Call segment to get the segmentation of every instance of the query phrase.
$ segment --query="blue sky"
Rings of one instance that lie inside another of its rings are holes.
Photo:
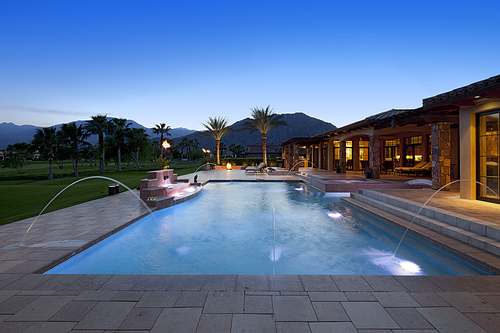
[[[223,116],[234,122],[249,116],[251,108],[271,106],[277,114],[299,112],[342,126],[392,108],[413,108],[421,106],[422,99],[499,74],[500,34],[500,1],[314,1],[261,1],[257,0],[207,1],[104,1],[75,0],[69,1],[20,1],[0,0],[0,121],[42,126],[87,119],[96,114],[132,119],[148,127],[163,122],[172,127],[200,129],[208,117]]]

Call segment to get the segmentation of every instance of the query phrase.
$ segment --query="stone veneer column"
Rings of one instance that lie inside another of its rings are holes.
[[[372,171],[372,178],[377,179],[381,178],[380,177],[381,154],[381,149],[380,136],[378,135],[372,135],[374,136],[370,136],[369,159],[369,164]]]
[[[346,140],[342,140],[341,142],[340,140],[339,151],[339,161],[340,165],[341,173],[346,173]]]
[[[451,157],[451,135],[450,124],[442,122],[431,124],[431,134],[432,156],[432,188],[436,190],[447,184],[451,181],[450,173]],[[446,190],[450,190],[449,186],[443,189]]]
[[[298,163],[299,161],[299,149],[297,144],[294,144],[293,147],[293,163],[292,167],[294,167],[294,171],[298,171],[300,166]]]
[[[285,146],[285,155],[284,159],[285,163],[284,167],[287,169],[289,169],[291,167],[290,162],[290,145],[286,145],[288,146]]]
[[[318,145],[318,163],[317,167],[320,169],[324,168],[323,167],[323,142],[320,142]]]

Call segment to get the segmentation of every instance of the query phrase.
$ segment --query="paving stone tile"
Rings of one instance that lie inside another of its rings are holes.
[[[311,302],[307,296],[275,296],[274,301],[274,305],[275,321],[317,321],[317,318],[313,309]]]
[[[324,322],[318,322],[314,323],[310,323],[311,332],[314,333],[329,333],[333,332],[338,333],[356,333],[358,332],[352,323],[348,322],[334,322],[330,323]]]
[[[404,292],[408,291],[403,285],[392,276],[386,275],[364,275],[363,277],[368,283],[374,291],[387,291]]]
[[[55,275],[48,275],[53,277],[52,278],[38,286],[33,290],[63,290],[66,288],[71,284],[81,277],[81,275],[77,274],[57,274]]]
[[[203,313],[243,313],[244,303],[244,292],[240,291],[230,291],[228,292],[208,292],[207,299],[204,308]]]
[[[51,290],[42,291],[30,290],[25,290],[17,292],[19,293],[16,294],[20,296],[22,295],[25,296],[32,296],[30,295],[37,296],[48,295],[52,295],[57,291]]]
[[[10,315],[0,315],[0,323],[5,321],[6,319],[10,317]]]
[[[74,298],[71,296],[40,296],[32,302],[16,313],[7,320],[10,321],[46,321],[61,309]]]
[[[358,329],[399,329],[398,325],[379,303],[375,302],[341,302],[341,303],[355,327]]]
[[[276,322],[276,332],[279,333],[311,333],[311,331],[309,327],[309,324],[305,322]]]
[[[340,291],[336,285],[330,276],[326,275],[300,275],[300,279],[306,291]]]
[[[348,300],[344,293],[342,292],[309,292],[308,294],[311,301],[316,302],[335,302],[346,301]]]
[[[16,290],[0,290],[0,303],[1,303],[13,296],[17,294],[19,292]]]
[[[121,291],[132,290],[137,283],[141,280],[142,276],[138,274],[115,274],[101,286],[98,290],[114,290]]]
[[[36,273],[38,272],[52,263],[52,261],[39,261],[27,260],[11,268],[4,271],[3,273]]]
[[[344,309],[340,303],[341,302],[312,302],[313,307],[315,311],[318,321],[350,321],[348,316]]]
[[[0,289],[3,289],[7,286],[26,275],[27,274],[19,274],[21,273],[15,274],[7,274],[3,273],[1,274],[0,275]],[[9,290],[13,290],[12,288]]]
[[[152,274],[150,275],[142,275],[139,281],[131,290],[167,290],[168,285],[173,276],[164,274],[159,275]]]
[[[404,292],[373,292],[372,294],[376,297],[379,302],[384,308],[391,307],[420,307],[420,304],[411,297],[408,293]]]
[[[21,333],[25,331],[29,326],[33,324],[32,322],[9,322],[5,321],[1,323],[0,324],[0,332],[17,333]]]
[[[372,301],[377,301],[377,300],[373,295],[371,292],[345,292],[344,294],[349,301],[357,302],[360,301],[365,301],[363,302]]]
[[[137,307],[173,307],[180,295],[181,291],[146,291],[137,304]]]
[[[111,300],[117,293],[117,291],[107,291],[95,290],[91,290],[89,291],[85,291],[81,292],[78,296],[74,298],[74,300],[83,301],[102,301]]]
[[[300,280],[298,275],[275,275],[273,280],[272,276],[271,279],[271,289],[273,290],[288,291],[304,291],[304,288]]]
[[[472,293],[462,292],[446,292],[437,294],[458,310],[462,312],[491,312],[498,311],[497,309]]]
[[[66,333],[70,331],[76,324],[75,322],[35,322],[22,333]]]
[[[206,275],[203,283],[202,290],[219,291],[232,291],[236,290],[236,283],[237,275]]]
[[[202,333],[223,332],[230,332],[231,328],[232,314],[207,314],[205,313],[201,315],[199,323],[195,333]]]
[[[477,289],[457,277],[451,276],[429,276],[426,278],[445,291],[454,291],[471,292],[478,291]]]
[[[235,314],[233,316],[231,330],[232,333],[253,333],[276,333],[275,323],[273,319],[272,315],[255,314]]]
[[[81,276],[67,287],[63,290],[76,291],[80,291],[97,290],[107,281],[112,277],[112,275],[106,274],[97,274],[87,275],[87,274]]]
[[[493,291],[491,292],[500,290],[500,281],[496,281],[496,280],[489,276],[463,276],[458,278],[461,278],[459,279],[470,285],[479,291],[484,292]]]
[[[201,290],[203,283],[205,278],[204,275],[182,275],[174,275],[167,286],[167,290]]]
[[[284,291],[282,292],[272,292],[271,295],[292,296],[308,296],[308,292],[306,291]],[[247,294],[251,293],[247,291],[246,294]]]
[[[269,275],[237,275],[236,290],[265,290],[270,291],[270,282]]]
[[[481,333],[486,332],[470,319],[453,307],[447,307],[445,308],[436,307],[432,308],[417,308],[416,310],[441,333],[456,332],[470,332]]]
[[[488,313],[483,314],[481,313],[470,313],[465,315],[479,326],[489,333],[495,333],[500,332],[500,316],[494,314]]]
[[[500,312],[500,295],[489,295],[475,294],[480,298],[496,308],[498,312],[499,310]]]
[[[436,293],[432,292],[422,292],[418,293],[410,293],[411,296],[423,307],[443,307],[452,306],[442,298]]]
[[[421,276],[396,276],[395,279],[408,289],[411,292],[438,292],[443,291],[442,289],[433,283],[425,277]]]
[[[51,276],[40,274],[28,274],[15,281],[1,289],[6,290],[33,290],[42,284],[46,282],[52,278]]]
[[[99,302],[75,327],[75,329],[80,329],[84,330],[93,329],[117,329],[132,309],[136,303],[132,302]]]
[[[69,321],[76,322],[81,320],[97,305],[98,301],[71,301],[62,308],[49,319],[49,321]]]
[[[199,322],[202,310],[201,308],[166,308],[162,310],[162,311],[151,331],[151,333],[195,333],[197,327]]]
[[[1,303],[0,304],[0,314],[14,314],[38,298],[40,296],[16,296],[16,295],[10,297]]]
[[[257,296],[245,295],[244,313],[265,314],[272,314],[273,312],[272,296]]]
[[[118,330],[150,330],[154,325],[162,310],[161,308],[140,308],[136,307],[131,310],[120,326]]]
[[[369,284],[361,276],[353,275],[333,275],[332,278],[340,291],[371,291],[373,290]]]
[[[143,291],[139,291],[125,290],[123,291],[118,291],[115,296],[113,296],[112,300],[115,301],[131,301],[138,302],[145,292]]]
[[[386,308],[386,310],[402,329],[433,329],[433,326],[417,311],[413,308]]]
[[[199,307],[203,307],[206,301],[207,296],[208,292],[206,291],[181,291],[180,295],[175,304],[174,307],[192,307],[190,308]]]

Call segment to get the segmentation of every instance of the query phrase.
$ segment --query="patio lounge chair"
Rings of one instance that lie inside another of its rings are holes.
[[[416,165],[412,167],[399,167],[395,168],[395,171],[401,173],[399,174],[409,173],[407,174],[414,173],[416,176],[419,172],[423,174],[431,170],[432,170],[432,162],[428,162],[422,161]]]
[[[245,169],[245,173],[266,173],[266,164],[262,162],[257,166],[255,167],[248,167]]]

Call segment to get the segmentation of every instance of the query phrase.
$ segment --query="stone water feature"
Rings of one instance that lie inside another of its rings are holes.
[[[163,170],[149,171],[146,178],[140,181],[140,198],[151,208],[159,210],[190,199],[199,194],[202,188],[199,183],[189,183],[189,179],[178,179],[173,169],[167,169]]]

